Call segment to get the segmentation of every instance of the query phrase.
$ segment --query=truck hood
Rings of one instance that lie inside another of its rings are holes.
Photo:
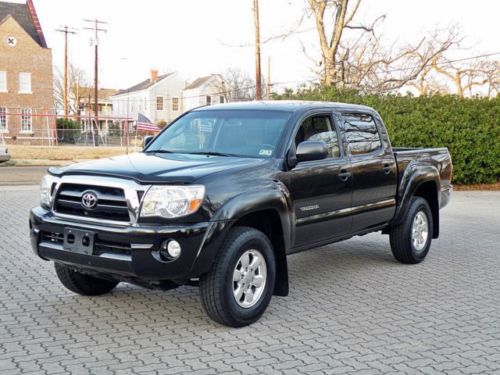
[[[131,154],[75,164],[62,168],[52,168],[48,171],[55,176],[72,175],[93,175],[115,177],[135,180],[140,183],[171,183],[188,184],[208,175],[224,171],[229,173],[233,169],[249,168],[269,163],[264,159],[216,156],[181,154],[158,154],[134,153]]]

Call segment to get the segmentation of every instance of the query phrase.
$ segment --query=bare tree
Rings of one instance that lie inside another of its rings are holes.
[[[376,32],[379,23],[385,19],[385,14],[376,18],[369,24],[361,24],[353,22],[362,0],[306,0],[314,18],[321,52],[321,73],[323,85],[330,86],[334,85],[340,88],[354,88],[362,91],[382,93],[397,90],[409,84],[419,86],[419,92],[427,83],[427,79],[431,70],[430,66],[435,59],[440,56],[451,47],[460,44],[461,38],[456,25],[444,30],[438,30],[423,37],[416,42],[387,48]],[[346,33],[347,30],[354,30],[356,33]],[[437,84],[432,87],[442,89]]]
[[[254,80],[252,79],[250,75],[237,68],[228,68],[222,76],[222,80],[220,84],[220,91],[227,102],[250,101],[256,99],[256,88]],[[264,80],[262,84],[264,92],[265,85]]]
[[[423,37],[415,43],[409,43],[402,46],[395,46],[386,49],[374,32],[368,36],[364,35],[355,40],[348,40],[342,43],[339,49],[340,83],[341,87],[355,88],[367,92],[383,93],[396,90],[408,85],[417,86],[419,91],[425,91],[423,87],[427,85],[432,62],[451,47],[462,41],[457,28],[453,27],[446,31],[438,30]]]
[[[70,115],[79,115],[79,105],[84,94],[81,89],[88,85],[88,79],[86,74],[82,69],[70,64],[68,70],[68,107]],[[62,108],[64,104],[64,78],[62,73],[57,69],[54,79],[54,96],[57,108]]]
[[[350,0],[308,0],[309,7],[314,16],[316,29],[318,34],[322,57],[323,77],[323,84],[327,86],[333,85],[337,80],[337,71],[338,51],[343,35],[345,28],[351,28],[361,29],[365,31],[370,31],[374,28],[360,25],[355,26],[351,24],[362,0],[356,0],[353,6],[348,10]],[[329,24],[329,20],[333,21],[332,25]],[[328,32],[329,28],[332,31]]]
[[[472,95],[475,88],[483,87],[485,90],[484,94],[490,96],[498,94],[500,86],[500,65],[499,61],[477,60],[467,63],[451,61],[442,56],[433,61],[432,68],[439,74],[445,77],[451,84],[456,94],[460,96]]]

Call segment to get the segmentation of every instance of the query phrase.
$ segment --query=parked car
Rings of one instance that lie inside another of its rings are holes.
[[[6,146],[0,145],[0,162],[5,162],[10,160],[11,158],[10,153],[9,155],[8,149]]]
[[[256,102],[217,105],[196,109],[186,113],[153,139],[148,138],[143,152],[53,169],[41,180],[41,206],[32,209],[30,217],[31,241],[35,253],[43,259],[54,261],[57,275],[64,286],[80,295],[97,295],[109,292],[120,282],[128,282],[150,288],[170,289],[180,285],[199,285],[203,306],[211,319],[229,326],[238,327],[254,323],[265,311],[273,294],[285,297],[288,293],[287,255],[376,231],[389,235],[392,253],[399,262],[411,264],[419,263],[427,256],[432,242],[440,233],[440,210],[450,200],[452,168],[451,158],[446,148],[409,149],[392,147],[381,117],[373,108],[357,105],[317,102]]]

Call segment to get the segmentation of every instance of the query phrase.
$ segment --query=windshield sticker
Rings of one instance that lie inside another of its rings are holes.
[[[261,156],[271,156],[272,154],[272,150],[266,149],[260,149],[259,154]]]

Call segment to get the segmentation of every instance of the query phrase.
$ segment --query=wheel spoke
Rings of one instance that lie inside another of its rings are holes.
[[[242,296],[244,292],[244,288],[240,285],[238,285],[238,287],[234,292],[235,297],[237,301],[240,301]]]
[[[246,289],[245,296],[245,302],[249,303],[253,302],[254,296],[254,292],[252,288],[251,288],[247,290]]]
[[[242,269],[244,269],[248,267],[250,263],[250,255],[248,252],[244,254],[243,255],[240,259],[241,265],[242,265]]]
[[[233,282],[239,282],[241,280],[241,276],[242,274],[241,270],[235,269],[235,271],[233,273]]]
[[[252,261],[250,265],[253,269],[256,269],[261,263],[261,259],[259,255],[254,254]]]
[[[261,275],[256,275],[253,280],[253,284],[256,288],[260,288],[264,283],[264,277]]]

